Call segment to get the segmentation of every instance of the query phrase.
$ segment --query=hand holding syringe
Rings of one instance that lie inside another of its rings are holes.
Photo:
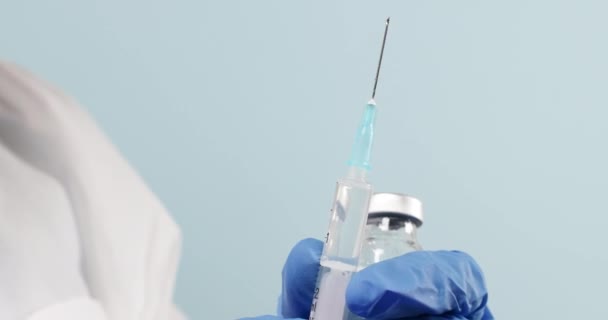
[[[321,265],[313,298],[309,320],[344,320],[348,315],[348,310],[345,304],[345,297],[346,289],[352,275],[357,269],[365,225],[367,220],[369,203],[372,193],[372,186],[367,181],[367,174],[370,169],[370,161],[374,130],[374,123],[376,111],[375,95],[390,19],[386,23],[383,41],[371,100],[367,104],[361,124],[356,135],[346,177],[338,180],[329,228],[320,262]]]

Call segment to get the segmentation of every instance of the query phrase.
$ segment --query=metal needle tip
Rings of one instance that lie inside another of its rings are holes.
[[[383,57],[386,40],[389,26],[390,22],[390,17],[388,17],[386,21],[384,34],[382,44],[380,56],[377,68],[374,84],[372,96],[372,100],[376,99],[375,98],[378,81]]]

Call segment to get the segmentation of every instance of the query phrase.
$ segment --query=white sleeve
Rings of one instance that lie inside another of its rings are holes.
[[[84,320],[82,319],[91,320],[108,320],[100,304],[94,300],[87,298],[78,298],[69,301],[49,306],[36,312],[28,317],[27,320]]]
[[[188,319],[185,315],[177,306],[173,305],[173,306],[170,311],[170,313],[169,320],[186,320]]]

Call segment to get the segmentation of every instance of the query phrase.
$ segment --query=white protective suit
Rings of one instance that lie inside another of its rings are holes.
[[[161,203],[77,103],[48,84],[13,64],[0,62],[0,320],[172,320],[183,319],[172,301],[181,240],[179,230]]]

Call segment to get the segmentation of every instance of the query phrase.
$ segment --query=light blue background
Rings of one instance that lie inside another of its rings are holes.
[[[172,212],[184,230],[185,246],[176,300],[195,319],[227,319],[272,312],[280,286],[280,269],[291,246],[303,237],[324,235],[335,179],[343,173],[356,123],[370,94],[385,16],[391,15],[392,22],[378,94],[379,112],[373,178],[377,190],[408,192],[424,200],[427,218],[419,237],[427,249],[462,249],[474,255],[484,267],[491,292],[490,304],[499,319],[588,319],[605,317],[608,259],[605,254],[606,230],[608,79],[607,2],[586,0],[372,1],[95,1],[58,0],[52,1],[4,1],[0,7],[0,57],[22,64],[81,100]]]

